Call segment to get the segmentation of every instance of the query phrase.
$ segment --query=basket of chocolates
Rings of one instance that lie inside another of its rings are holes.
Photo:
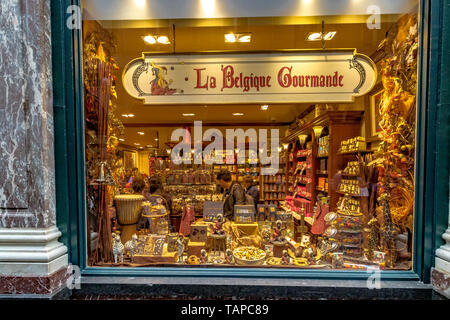
[[[265,260],[266,256],[266,252],[264,250],[254,247],[248,246],[244,246],[246,247],[239,247],[235,249],[234,248],[233,255],[237,264],[242,265],[258,265],[262,264]]]

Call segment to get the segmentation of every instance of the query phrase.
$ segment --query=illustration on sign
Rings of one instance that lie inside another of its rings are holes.
[[[144,53],[142,57],[131,61],[125,68],[123,74],[123,86],[132,97],[143,100],[144,104],[208,103],[214,104],[229,103],[291,103],[352,102],[355,97],[368,93],[376,83],[376,66],[371,59],[352,50],[332,51],[249,54],[168,55],[164,56]]]

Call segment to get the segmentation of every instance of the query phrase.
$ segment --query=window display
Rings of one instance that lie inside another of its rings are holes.
[[[417,6],[406,10],[382,15],[380,29],[366,28],[364,17],[341,14],[320,17],[323,23],[292,17],[237,19],[233,22],[217,19],[174,19],[169,26],[165,20],[113,21],[85,19],[83,23],[83,46],[87,246],[88,265],[98,267],[194,266],[354,270],[370,268],[411,270],[413,250],[415,132],[418,38]],[[249,43],[224,42],[224,30],[250,31]],[[308,40],[306,31],[318,28],[334,31],[334,37],[317,42]],[[384,90],[378,101],[376,119],[365,109],[379,90]],[[371,136],[373,122],[379,126],[378,136]],[[360,36],[353,35],[353,28],[361,28]],[[286,39],[276,39],[281,32],[287,33]],[[349,22],[339,23],[345,15]]]

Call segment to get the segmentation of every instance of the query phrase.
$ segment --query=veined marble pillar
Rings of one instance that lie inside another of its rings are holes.
[[[442,236],[446,243],[436,250],[435,267],[432,271],[432,282],[434,289],[444,295],[450,299],[450,209],[449,212],[449,220],[448,224],[449,226],[445,233]]]
[[[53,129],[51,35],[50,20],[51,22],[50,0],[37,1],[19,0],[0,0],[0,7],[0,189],[0,294],[38,294],[53,295],[66,282],[68,261],[67,248],[57,240],[62,234],[56,227],[55,171],[54,156]]]

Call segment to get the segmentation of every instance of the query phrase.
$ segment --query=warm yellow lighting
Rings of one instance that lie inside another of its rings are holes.
[[[309,135],[303,134],[299,135],[298,134],[298,138],[301,145],[303,146],[308,136]]]
[[[189,116],[195,116],[195,114],[193,113],[183,113],[182,115],[186,117]]]
[[[148,35],[144,37],[143,40],[148,43],[151,44],[155,44],[156,42],[156,40],[154,36]]]
[[[194,154],[195,150],[193,149],[192,148],[191,153]]]
[[[139,143],[133,143],[138,146],[141,144]]]
[[[282,144],[283,147],[286,151],[288,149],[289,145],[288,143],[284,143],[285,144]]]
[[[142,132],[136,132],[140,135],[144,135],[146,133]]]
[[[321,134],[324,127],[322,126],[314,126],[313,129],[315,137],[318,140],[319,139]]]
[[[122,138],[117,139],[122,142],[124,142],[126,140]]]
[[[282,147],[278,147],[278,152],[281,152],[282,151]]]
[[[313,0],[302,0],[303,4],[310,4],[312,1]]]
[[[212,15],[214,11],[215,7],[215,0],[201,0],[201,5],[203,12],[207,15]]]
[[[316,33],[312,33],[308,35],[308,40],[313,41],[322,39],[321,38],[321,33],[315,32]]]
[[[128,114],[123,114],[120,116],[127,118],[128,116]]]
[[[307,39],[309,41],[317,41],[322,40],[322,32],[312,32],[308,34]],[[337,32],[335,31],[329,31],[331,32],[324,33],[324,35],[323,37],[325,41],[328,41],[333,39]]]
[[[251,40],[251,36],[249,35],[244,35],[240,36],[238,41],[241,42],[250,42]]]
[[[265,111],[268,110],[269,106],[267,105],[262,105],[261,108],[261,110]]]
[[[165,150],[167,151],[167,154],[171,154],[171,150],[169,149]]]
[[[158,141],[158,138],[153,139],[156,141]]]
[[[134,114],[128,114],[128,117],[132,117],[131,118],[135,116]]]
[[[145,4],[146,0],[134,0],[135,5],[141,8],[145,6]]]
[[[331,31],[333,32],[329,32],[325,34],[324,39],[325,40],[330,40],[335,36],[336,32],[337,31]]]
[[[236,42],[236,36],[234,34],[230,33],[229,34],[225,34],[225,42],[229,42],[233,43]]]
[[[242,116],[245,114],[241,113],[232,113],[233,116]]]
[[[157,42],[163,44],[170,44],[170,42],[167,36],[163,35],[162,36],[158,36],[157,38]]]

